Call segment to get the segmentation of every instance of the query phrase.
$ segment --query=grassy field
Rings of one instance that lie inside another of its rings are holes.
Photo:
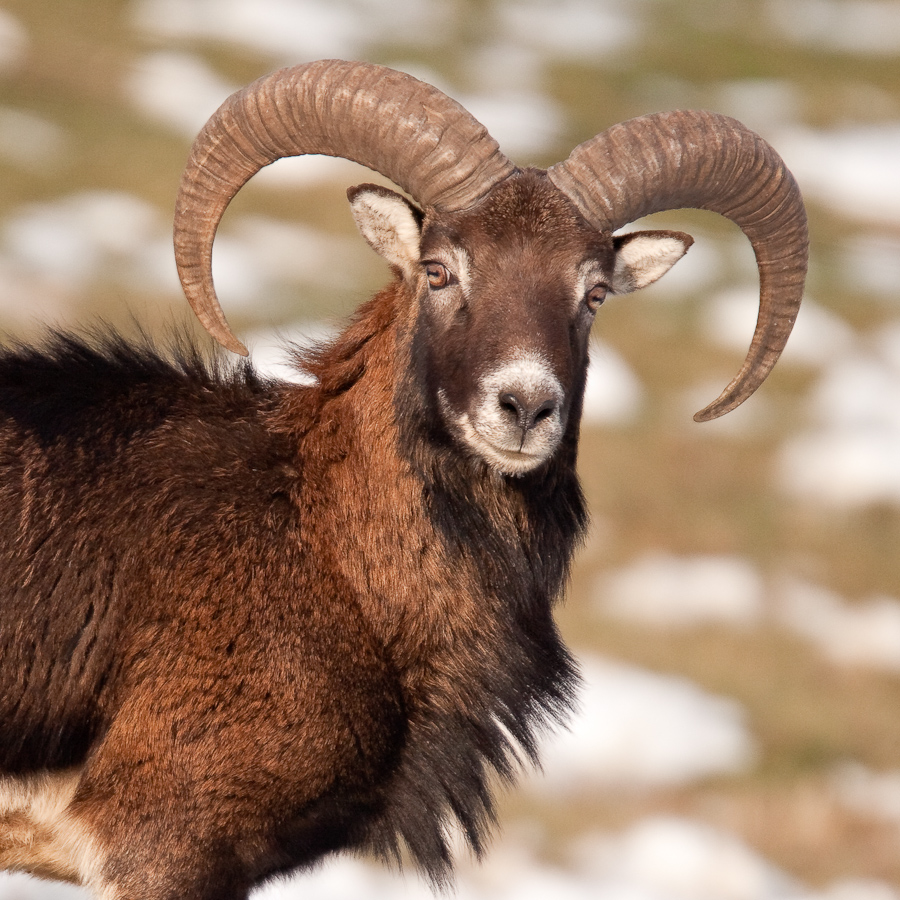
[[[689,416],[729,380],[743,356],[707,334],[711,304],[727,288],[755,283],[751,256],[732,226],[711,215],[689,212],[658,215],[655,227],[682,227],[706,247],[716,266],[696,290],[659,287],[606,305],[596,327],[599,336],[624,359],[643,389],[642,403],[627,423],[585,423],[580,465],[594,523],[559,621],[572,646],[675,676],[739,702],[758,748],[756,763],[739,772],[666,787],[600,786],[562,804],[527,793],[507,797],[505,820],[541,820],[550,836],[542,852],[561,861],[572,838],[586,829],[621,829],[651,814],[670,813],[721,826],[811,888],[848,878],[879,878],[900,889],[900,820],[842,802],[835,775],[850,761],[878,774],[900,770],[900,667],[862,658],[843,664],[783,624],[781,582],[790,576],[834,592],[852,610],[871,597],[900,598],[900,504],[887,492],[864,502],[831,503],[794,495],[777,478],[785,445],[817,422],[809,399],[836,359],[780,366],[731,428],[694,426]],[[36,335],[47,321],[75,324],[104,318],[127,330],[135,318],[158,330],[187,319],[182,298],[164,277],[144,279],[134,247],[74,245],[72,268],[52,272],[25,240],[27,222],[55,223],[70,198],[110,191],[140,200],[147,242],[162,247],[189,136],[147,113],[134,98],[135,72],[160,53],[190,55],[229,86],[242,84],[290,60],[215,36],[167,34],[136,25],[138,4],[121,0],[5,0],[2,7],[23,32],[0,41],[10,47],[0,70],[0,110],[24,113],[47,127],[32,154],[0,149],[0,329],[17,336]],[[617,47],[568,47],[509,32],[504,5],[486,0],[448,0],[434,32],[385,35],[363,47],[367,59],[436,73],[461,96],[532,85],[559,109],[561,125],[528,162],[550,164],[609,123],[662,108],[700,106],[743,117],[772,140],[798,126],[817,133],[891,125],[900,120],[900,63],[897,52],[850,52],[836,39],[818,46],[779,26],[779,0],[650,0],[608,8],[630,21],[637,34]],[[649,553],[737,557],[751,564],[765,586],[762,612],[747,628],[712,621],[678,628],[640,623],[601,612],[597,598],[602,577]],[[873,291],[848,266],[850,248],[874,241],[900,243],[900,217],[873,219],[863,205],[848,214],[814,192],[808,197],[813,248],[808,293],[817,306],[847,326],[857,358],[874,357],[878,336],[900,321],[899,294]],[[267,282],[269,303],[251,299],[225,307],[238,334],[344,315],[388,276],[380,261],[357,239],[351,248],[352,282],[300,276]],[[310,228],[336,242],[355,237],[340,183],[318,182],[278,190],[250,184],[227,215],[222,234],[239,242],[242,223],[261,217]],[[336,6],[377,17],[377,4],[347,2]],[[852,0],[821,4],[839,22]],[[523,17],[541,5],[520,3]]]

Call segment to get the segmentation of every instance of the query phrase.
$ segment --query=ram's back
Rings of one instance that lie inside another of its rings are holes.
[[[77,765],[107,725],[122,685],[123,652],[131,645],[138,654],[143,633],[179,618],[179,609],[209,591],[209,579],[221,576],[224,562],[240,546],[248,567],[290,531],[293,512],[288,496],[299,477],[289,451],[266,426],[276,388],[259,380],[248,367],[226,368],[207,362],[187,344],[171,355],[159,353],[147,342],[133,346],[114,336],[91,342],[57,334],[42,347],[14,347],[0,352],[0,621],[0,773]],[[229,571],[227,583],[240,590],[241,571]]]

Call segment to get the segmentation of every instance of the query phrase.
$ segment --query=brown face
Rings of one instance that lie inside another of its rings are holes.
[[[540,170],[525,170],[500,183],[481,203],[462,213],[431,211],[423,218],[400,197],[382,188],[363,186],[349,192],[358,225],[373,247],[400,270],[418,304],[414,350],[428,397],[459,447],[503,475],[522,476],[550,460],[562,440],[573,409],[579,405],[587,370],[589,332],[596,312],[608,293],[626,293],[658,277],[685,252],[691,238],[669,232],[614,238],[589,226],[571,203]]]
[[[558,191],[543,177],[530,172],[505,182],[474,210],[425,222],[420,247],[422,270],[417,345],[427,356],[428,389],[449,431],[461,444],[504,475],[520,475],[535,469],[552,456],[564,434],[572,404],[582,392],[587,363],[588,339],[595,312],[607,294],[614,260],[613,239],[590,228]]]

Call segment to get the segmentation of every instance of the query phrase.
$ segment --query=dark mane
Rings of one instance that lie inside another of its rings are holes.
[[[584,500],[574,469],[578,418],[558,457],[535,474],[520,478],[499,478],[481,462],[460,456],[430,406],[418,380],[408,379],[394,397],[399,451],[412,468],[430,524],[439,537],[450,568],[470,569],[478,579],[478,591],[493,627],[491,647],[458,648],[470,656],[465,712],[445,710],[438,697],[409,710],[409,736],[387,805],[367,843],[382,856],[400,861],[406,851],[436,884],[445,884],[453,868],[449,840],[456,823],[476,856],[483,854],[489,830],[495,821],[491,782],[511,783],[523,765],[538,763],[538,738],[548,727],[567,721],[579,682],[576,665],[560,638],[551,612],[566,587],[572,557],[588,522]],[[366,371],[367,346],[374,335],[389,326],[387,304],[374,302],[362,310],[337,353],[347,374]],[[334,351],[330,351],[328,362],[336,371]]]
[[[203,353],[189,337],[178,337],[163,351],[149,337],[130,341],[109,328],[86,336],[52,330],[43,341],[32,345],[18,344],[0,347],[0,415],[46,444],[70,441],[101,427],[114,429],[118,438],[127,439],[142,431],[152,430],[178,409],[197,405],[198,398],[206,396],[224,408],[242,409],[247,402],[259,403],[269,386],[248,363],[228,364],[221,354]]]

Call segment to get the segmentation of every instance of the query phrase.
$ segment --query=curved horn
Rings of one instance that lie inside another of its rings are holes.
[[[283,69],[261,79],[229,97],[205,125],[195,141],[180,183],[175,216],[175,258],[185,295],[204,327],[226,348],[246,356],[248,352],[229,329],[212,284],[211,261],[213,238],[224,210],[245,182],[263,167],[285,156],[316,154],[344,157],[384,174],[424,206],[460,211],[477,203],[493,185],[516,171],[483,126],[457,103],[437,89],[401,72],[370,64],[327,60]]]
[[[693,416],[698,422],[713,419],[738,406],[760,386],[780,356],[795,321],[802,296],[807,265],[808,241],[806,214],[797,184],[777,153],[761,137],[730,117],[699,111],[678,111],[641,117],[617,125],[578,146],[566,160],[547,171],[551,180],[574,202],[584,216],[598,229],[613,231],[642,216],[667,209],[694,208],[712,210],[734,221],[751,241],[760,273],[760,308],[755,332],[744,364],[717,400]]]

